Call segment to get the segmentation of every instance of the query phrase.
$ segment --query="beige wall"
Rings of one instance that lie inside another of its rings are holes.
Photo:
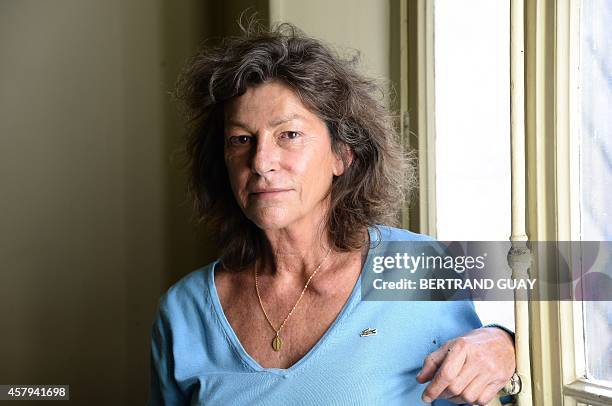
[[[389,76],[390,47],[389,36],[391,0],[311,0],[307,1],[295,0],[270,0],[270,19],[274,22],[292,22],[308,34],[323,40],[338,50],[341,54],[352,55],[355,50],[359,50],[361,63],[360,67],[364,73],[382,80],[387,80]]]
[[[43,1],[1,0],[0,9],[0,227],[0,383],[70,383],[74,404],[143,404],[148,390],[149,330],[159,294],[172,281],[198,266],[214,254],[199,242],[188,220],[189,207],[184,204],[178,165],[169,161],[170,150],[176,145],[180,128],[167,95],[179,66],[202,37],[204,11],[197,1],[99,1],[65,0]]]
[[[189,223],[191,205],[186,201],[180,163],[174,152],[181,144],[181,124],[168,94],[182,64],[203,38],[237,31],[234,22],[245,7],[258,11],[264,20],[279,7],[266,1],[134,0],[0,0],[0,361],[0,384],[71,384],[73,404],[99,405],[144,404],[148,390],[150,327],[159,296],[172,282],[214,258],[213,238]],[[382,77],[388,75],[388,7],[385,1],[340,1],[328,3],[319,0],[311,2],[283,1],[280,16],[332,44],[361,49],[366,71]]]
[[[119,1],[109,3],[4,1],[0,13],[0,179],[2,190],[0,222],[1,236],[0,317],[2,321],[0,381],[4,383],[70,383],[75,398],[95,399],[96,381],[109,386],[101,394],[101,404],[114,398],[125,399],[124,373],[127,363],[126,266],[126,160],[126,123],[123,112],[125,102],[120,20],[113,17],[119,14]],[[159,283],[159,269],[153,269],[150,280]]]

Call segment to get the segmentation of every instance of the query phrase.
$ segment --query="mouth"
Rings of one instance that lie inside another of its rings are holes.
[[[257,198],[270,198],[278,196],[282,194],[290,191],[290,189],[265,189],[260,190],[257,190],[253,192],[252,192],[248,195]]]

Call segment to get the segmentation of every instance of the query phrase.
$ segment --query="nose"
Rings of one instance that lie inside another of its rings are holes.
[[[257,137],[256,145],[253,151],[251,159],[251,168],[253,172],[262,175],[278,169],[279,155],[278,146],[273,141],[272,136],[262,135]]]

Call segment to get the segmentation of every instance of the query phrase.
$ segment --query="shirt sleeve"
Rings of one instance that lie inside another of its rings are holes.
[[[174,369],[174,360],[172,348],[172,333],[165,313],[160,303],[151,331],[150,374],[150,392],[148,406],[169,405],[179,405],[188,404],[187,400],[180,388],[175,378]]]

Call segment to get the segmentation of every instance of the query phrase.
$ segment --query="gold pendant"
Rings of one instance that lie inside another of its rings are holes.
[[[272,342],[272,346],[275,352],[276,351],[280,351],[282,343],[282,342],[279,336],[277,335],[276,335]]]

